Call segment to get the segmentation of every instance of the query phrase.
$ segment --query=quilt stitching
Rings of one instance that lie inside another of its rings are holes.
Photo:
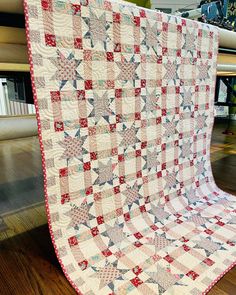
[[[213,102],[218,33],[213,27],[136,7],[107,1],[92,1],[26,0],[27,28],[34,88],[39,119],[39,126],[46,165],[45,170],[48,213],[53,241],[61,264],[69,280],[78,292],[85,294],[203,294],[219,275],[231,267],[235,261],[235,201],[234,197],[219,190],[214,183],[210,167],[209,150],[211,131],[213,120]]]

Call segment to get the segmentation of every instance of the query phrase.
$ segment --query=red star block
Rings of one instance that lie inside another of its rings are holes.
[[[69,238],[68,241],[69,245],[72,246],[78,245],[78,241],[76,237],[74,236],[73,236]]]
[[[137,277],[142,271],[142,268],[138,266],[136,266],[132,269],[134,273]]]
[[[121,44],[120,43],[116,43],[114,47],[114,52],[121,52]]]
[[[163,47],[162,50],[162,55],[167,55],[168,51],[169,50],[165,47]]]
[[[166,168],[166,163],[162,163],[162,168],[160,169],[165,170]]]
[[[141,81],[141,88],[147,87],[146,86],[146,81],[147,80],[143,79]]]
[[[67,168],[63,168],[59,170],[59,177],[67,177],[68,175],[68,168],[66,167]]]
[[[139,239],[143,238],[143,235],[139,232],[135,233],[134,236],[138,239]]]
[[[147,146],[147,141],[145,141],[141,143],[141,149],[145,149]]]
[[[88,90],[93,89],[92,80],[86,80],[84,81],[85,85],[85,90]]]
[[[141,88],[135,88],[135,95],[136,97],[140,95],[141,93]]]
[[[91,186],[85,189],[86,196],[87,195],[89,195],[93,193],[93,187]]]
[[[52,11],[52,0],[41,0],[41,3],[43,10],[50,11]]]
[[[231,246],[236,246],[234,245],[236,244],[231,241],[227,241],[227,244]]]
[[[102,254],[106,257],[108,257],[112,255],[112,253],[109,249],[105,249],[107,250],[102,251]]]
[[[158,171],[157,174],[157,178],[163,177],[162,176],[162,171]]]
[[[79,14],[77,13],[81,11],[81,5],[76,4],[72,4],[73,15]]]
[[[112,124],[108,125],[110,126],[110,132],[115,132],[116,128],[116,124]]]
[[[208,229],[207,228],[204,232],[210,235],[212,235],[214,232],[212,230]]]
[[[99,233],[99,231],[97,227],[93,227],[91,230],[91,233],[93,237],[98,235]]]
[[[134,246],[138,248],[142,246],[143,244],[140,242],[139,241],[135,241],[134,244]]]
[[[135,26],[139,27],[140,25],[140,17],[134,16],[134,22]]]
[[[189,250],[190,252],[190,249],[185,243],[183,246],[184,251],[188,252]]]
[[[76,93],[77,91],[77,96],[78,100],[85,100],[85,91],[83,90],[77,90]]]
[[[120,13],[113,12],[113,22],[116,23],[120,23],[121,17]]]
[[[191,211],[193,210],[193,208],[189,206],[188,207],[187,205],[186,210]]]
[[[125,221],[129,221],[130,219],[130,214],[128,212],[124,214],[124,217]]]
[[[193,280],[194,280],[199,276],[196,272],[192,271],[189,271],[186,275],[192,279]]]
[[[132,279],[131,282],[135,287],[137,287],[143,283],[143,281],[137,277],[136,277]]]
[[[157,59],[157,64],[162,64],[162,56],[159,56]]]
[[[45,41],[46,45],[52,47],[56,47],[56,36],[52,34],[45,34]]]
[[[60,92],[61,91],[51,91],[50,94],[52,103],[53,102],[57,102],[61,101]]]
[[[135,114],[135,120],[140,120],[141,118],[141,113],[137,112]]]
[[[140,157],[141,155],[141,150],[136,150],[136,157]]]
[[[140,17],[145,18],[146,17],[146,13],[145,10],[141,9],[140,12]]]
[[[75,38],[74,41],[74,48],[79,49],[83,49],[82,40],[81,38]]]
[[[87,162],[83,164],[84,171],[87,171],[91,170],[91,163],[89,162]]]
[[[149,227],[154,231],[155,231],[159,228],[154,224]]]
[[[88,123],[87,118],[82,118],[80,119],[79,120],[80,126],[85,128],[88,127]]]
[[[97,218],[97,222],[99,225],[104,223],[104,219],[103,216],[98,216]]]
[[[161,90],[162,94],[167,94],[167,87],[161,87]]]
[[[124,184],[125,182],[125,177],[124,176],[120,176],[119,179],[120,184]]]
[[[121,187],[117,186],[115,187],[114,188],[114,193],[116,194],[120,193],[120,188]]]
[[[83,272],[87,267],[88,265],[88,261],[86,260],[84,260],[78,263],[78,264],[80,267]]]
[[[91,152],[90,155],[90,159],[92,160],[96,160],[97,158],[97,153],[95,152]]]
[[[137,179],[138,178],[141,178],[142,176],[142,171],[138,171],[136,174]]]
[[[118,161],[120,162],[124,162],[125,159],[123,153],[122,155],[118,155]]]
[[[224,226],[226,224],[221,221],[218,221],[216,224],[220,226]]]
[[[163,22],[162,26],[162,30],[165,32],[169,31],[168,30],[168,23]]]
[[[118,123],[122,122],[122,115],[121,114],[117,114],[116,117],[116,123]]]
[[[167,109],[162,109],[162,116],[166,116],[167,111],[165,110]]]
[[[54,122],[54,128],[56,132],[60,131],[64,131],[64,123],[61,121],[58,121]]]
[[[156,120],[156,124],[160,124],[161,122],[161,117],[157,117]]]
[[[114,56],[113,52],[106,52],[107,61],[114,61]]]
[[[181,33],[182,31],[182,26],[181,25],[177,25],[177,31]]]
[[[181,237],[180,241],[186,243],[190,240],[185,238],[186,237]]]
[[[172,256],[167,255],[163,258],[168,262],[171,263],[175,260],[171,257]]]
[[[61,204],[63,204],[70,201],[70,196],[67,192],[66,194],[61,195]]]
[[[139,207],[141,213],[142,213],[146,212],[146,208],[145,205],[143,205]]]
[[[209,266],[212,266],[215,262],[210,259],[211,258],[206,258],[203,262]]]
[[[170,200],[169,196],[167,194],[165,197],[165,202],[169,202]]]
[[[122,96],[122,89],[115,89],[115,97],[117,98],[121,98]]]
[[[138,45],[134,45],[134,52],[135,54],[139,54],[140,52],[140,46]]]
[[[182,215],[178,213],[174,214],[174,216],[177,216],[175,217],[180,218]]]

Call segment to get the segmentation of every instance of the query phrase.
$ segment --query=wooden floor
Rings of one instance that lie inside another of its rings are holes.
[[[37,137],[33,137],[29,138],[4,141],[0,141],[0,207],[0,215],[25,208],[43,202],[43,178],[42,174],[40,150]]]
[[[10,141],[0,142],[0,205],[5,207],[2,211],[0,221],[0,294],[3,295],[52,295],[72,295],[76,293],[67,281],[64,276],[54,253],[48,230],[43,201],[42,184],[42,175],[40,155],[39,151],[37,138],[28,138],[15,141]],[[214,128],[212,143],[211,156],[213,172],[216,181],[219,187],[231,193],[236,195],[236,135],[232,136],[226,136],[221,133],[225,128],[225,124],[217,123]],[[236,295],[236,268],[234,268],[223,277],[213,288],[208,295]],[[25,193],[25,197],[16,198],[18,190],[21,196]],[[32,186],[32,179],[37,179],[35,186]],[[236,126],[230,128],[236,133]]]

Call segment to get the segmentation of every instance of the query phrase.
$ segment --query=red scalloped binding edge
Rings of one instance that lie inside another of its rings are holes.
[[[51,238],[55,253],[58,260],[65,276],[71,285],[76,291],[79,295],[83,295],[81,292],[71,279],[60,257],[59,258],[59,253],[56,245],[54,235],[52,229],[51,223],[50,212],[48,203],[47,182],[46,171],[45,156],[42,138],[41,126],[39,110],[35,84],[34,77],[31,46],[30,43],[29,30],[28,7],[26,1],[28,0],[23,0],[24,8],[25,22],[28,53],[30,68],[31,81],[34,101],[36,111],[36,115],[38,130],[39,141],[41,153],[44,183],[45,206],[48,221],[48,225]],[[212,282],[201,295],[206,295],[219,280],[229,271],[236,265],[236,260]],[[218,38],[219,40],[219,35]]]
[[[71,279],[60,257],[59,258],[59,253],[56,245],[54,235],[52,230],[50,214],[50,211],[48,203],[47,182],[46,171],[45,156],[43,144],[42,139],[41,125],[40,118],[39,110],[35,84],[32,58],[32,54],[29,33],[29,28],[28,7],[26,1],[27,0],[23,0],[24,9],[25,21],[26,33],[27,43],[28,53],[30,68],[31,82],[33,94],[35,108],[36,110],[36,115],[38,130],[39,141],[41,153],[44,183],[44,188],[45,204],[49,230],[53,246],[58,260],[67,280],[69,281],[71,285],[76,291],[79,295],[83,295],[78,288]]]

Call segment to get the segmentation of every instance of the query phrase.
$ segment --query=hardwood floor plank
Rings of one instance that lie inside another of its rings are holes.
[[[54,253],[53,247],[49,236],[47,224],[1,242],[0,247],[0,264],[1,274],[0,279],[1,285],[6,289],[2,289],[1,294],[17,294],[21,295],[26,294],[66,294],[76,294],[64,276]],[[21,288],[19,290],[18,287],[20,283]]]

